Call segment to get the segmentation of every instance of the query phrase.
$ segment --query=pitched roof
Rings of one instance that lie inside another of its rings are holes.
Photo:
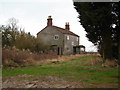
[[[39,32],[36,34],[38,34],[46,28],[49,27],[55,28],[54,29],[59,31],[60,32],[64,34],[67,34],[79,37],[78,35],[70,31],[63,28],[62,28],[55,26],[47,26]]]

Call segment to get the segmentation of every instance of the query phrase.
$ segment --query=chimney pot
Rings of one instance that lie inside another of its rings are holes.
[[[70,30],[69,26],[70,26],[68,21],[67,23],[66,21],[65,29],[69,31]]]
[[[48,16],[47,22],[47,26],[52,26],[52,20],[51,16]]]

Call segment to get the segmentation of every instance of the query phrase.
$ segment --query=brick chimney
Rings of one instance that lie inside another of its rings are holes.
[[[69,31],[70,30],[69,26],[69,22],[66,22],[65,29]]]
[[[48,16],[47,22],[47,26],[52,26],[52,20],[51,16]]]

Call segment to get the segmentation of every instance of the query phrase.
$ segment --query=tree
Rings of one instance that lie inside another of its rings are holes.
[[[119,26],[115,23],[119,20],[117,16],[115,15],[118,13],[114,11],[118,8],[118,3],[109,3],[111,2],[107,3],[89,2],[85,3],[75,2],[74,3],[75,8],[79,14],[79,15],[78,19],[79,18],[81,23],[85,29],[85,30],[87,33],[87,35],[86,35],[91,42],[95,44],[93,45],[98,45],[100,53],[104,59],[108,59],[113,60],[111,59],[116,58],[115,56],[114,58],[113,51],[113,46],[115,38],[114,36],[116,32],[115,28],[113,28],[113,25]]]
[[[113,30],[114,33],[113,38],[114,45],[113,43],[114,46],[113,47],[114,52],[114,56],[118,59],[119,59],[118,63],[120,64],[120,25],[119,27],[120,23],[119,18],[120,10],[120,6],[119,8],[120,4],[120,3],[113,3],[113,7],[114,21],[113,21],[115,24],[115,28]]]
[[[8,21],[8,27],[13,31],[18,30],[18,25],[17,24],[19,21],[13,17],[14,18],[10,18]]]
[[[1,27],[0,25],[0,29],[2,32],[2,46],[8,45],[6,46],[12,46],[12,43],[11,32],[9,28],[3,25]]]
[[[14,46],[18,49],[22,49],[20,50],[24,49],[26,50],[28,49],[33,52],[36,52],[43,51],[48,48],[48,44],[47,46],[42,40],[37,38],[34,36],[29,33],[31,32],[26,33],[24,30],[24,29],[18,27],[17,22],[18,24],[18,20],[14,18],[12,18],[8,20],[9,24],[7,25],[1,25],[0,27],[0,31],[2,31],[2,46],[5,47],[3,46],[8,46],[12,47]]]
[[[48,48],[47,46],[49,45],[44,44],[44,42],[40,39],[39,39],[34,36],[29,33],[31,32],[27,33],[23,32],[25,31],[21,31],[20,30],[19,35],[16,36],[15,44],[16,48],[17,48],[22,50],[23,49],[27,50],[28,49],[33,52],[37,52],[42,51]]]
[[[14,45],[16,36],[19,34],[18,29],[19,29],[17,25],[18,21],[18,20],[14,18],[10,18],[8,21],[8,25],[2,25],[1,24],[0,29],[2,32],[2,46],[6,45],[9,46],[13,46]]]

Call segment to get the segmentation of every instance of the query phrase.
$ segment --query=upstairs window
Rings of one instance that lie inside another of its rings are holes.
[[[59,38],[59,35],[55,35],[54,38],[56,40],[60,39]]]
[[[69,36],[67,34],[67,40],[69,40]]]
[[[70,43],[74,46],[74,42]]]
[[[80,39],[77,37],[76,40],[77,41]]]

